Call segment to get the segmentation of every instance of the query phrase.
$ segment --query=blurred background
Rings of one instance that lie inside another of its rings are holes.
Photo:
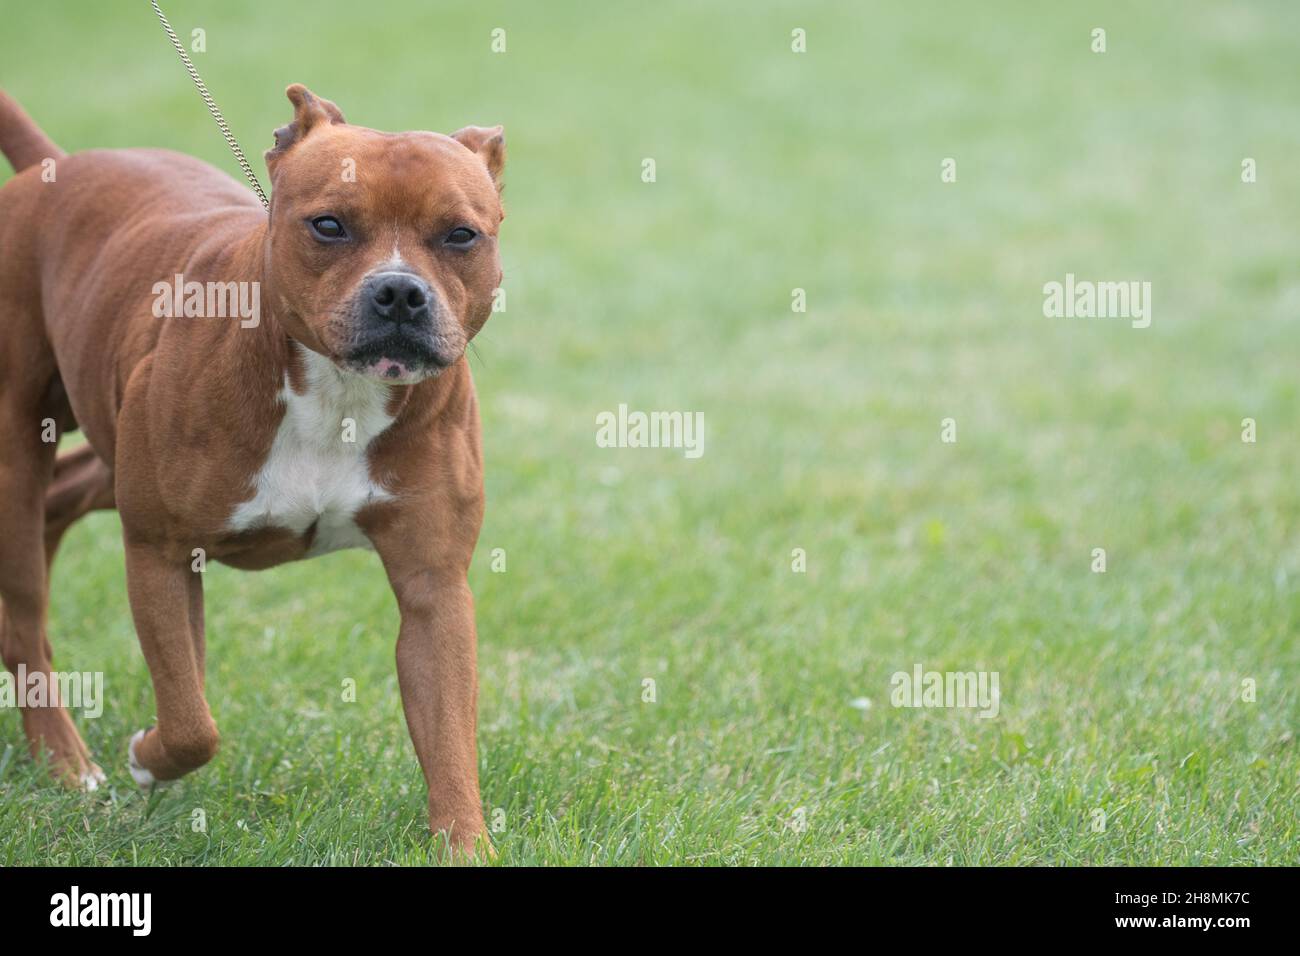
[[[1294,3],[664,3],[166,2],[163,6],[183,40],[203,28],[207,51],[191,55],[265,183],[260,155],[292,113],[283,87],[298,81],[337,103],[351,122],[388,130],[505,124],[508,142],[503,240],[508,310],[493,317],[470,357],[482,405],[489,505],[472,580],[480,614],[482,791],[503,863],[1295,863],[1297,758],[1297,374],[1300,10]],[[200,774],[146,800],[132,790],[121,759],[129,732],[149,722],[153,699],[126,608],[117,517],[98,514],[77,528],[56,565],[51,627],[59,667],[107,672],[108,712],[82,726],[114,786],[94,801],[50,788],[25,755],[18,717],[0,715],[0,862],[423,862],[423,786],[400,715],[392,657],[397,614],[375,557],[358,551],[256,575],[208,573],[209,699],[223,733],[223,754]],[[0,82],[64,148],[166,146],[240,173],[146,1],[8,4],[0,47]],[[1000,717],[890,707],[890,674],[924,668],[1000,672]],[[705,453],[596,447],[595,416],[618,408],[704,412]],[[1043,317],[1043,284],[1078,278],[1152,283],[1153,323]],[[208,807],[209,832],[190,831],[192,807]],[[957,442],[940,442],[942,419],[956,419]],[[1092,573],[1093,548],[1107,549],[1107,573]],[[346,678],[358,681],[358,703],[339,700]],[[1258,441],[1242,442],[1242,419],[1256,420]]]

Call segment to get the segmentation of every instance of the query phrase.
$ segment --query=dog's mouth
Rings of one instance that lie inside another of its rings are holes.
[[[459,356],[453,357],[433,341],[403,335],[392,334],[366,341],[350,351],[340,363],[349,371],[392,384],[412,384],[438,375],[455,362]]]
[[[369,363],[353,365],[354,370],[369,377],[376,378],[399,384],[406,384],[415,382],[423,378],[423,366],[418,366],[401,360],[383,357]]]

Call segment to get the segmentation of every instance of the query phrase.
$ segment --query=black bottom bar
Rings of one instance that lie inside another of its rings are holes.
[[[686,919],[723,939],[762,935],[776,926],[846,932],[863,941],[904,928],[925,938],[1040,939],[1045,931],[1057,939],[1203,940],[1230,945],[1282,931],[1290,924],[1294,869],[1093,869],[589,870],[539,871],[501,868],[381,869],[8,869],[0,871],[6,942],[37,934],[54,939],[76,933],[128,941],[137,936],[170,941],[320,941],[334,944],[400,926],[419,929],[432,941],[477,925],[494,938],[516,926],[536,939],[591,933],[597,925],[624,926],[635,938],[647,933],[667,944],[665,933]]]

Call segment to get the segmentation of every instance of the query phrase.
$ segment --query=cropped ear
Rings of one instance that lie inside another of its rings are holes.
[[[452,138],[459,142],[482,159],[499,191],[502,185],[502,176],[505,160],[505,140],[502,126],[498,125],[490,128],[468,126],[452,134]]]
[[[264,155],[269,166],[295,143],[303,139],[311,129],[321,124],[345,124],[346,120],[337,106],[331,101],[318,97],[300,83],[287,86],[286,95],[294,107],[294,120],[288,125],[275,130],[275,146]]]

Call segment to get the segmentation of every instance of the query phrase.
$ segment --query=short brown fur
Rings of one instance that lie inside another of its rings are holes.
[[[157,723],[140,741],[135,757],[157,780],[173,779],[206,763],[218,750],[218,733],[204,698],[203,576],[191,570],[194,551],[240,568],[261,569],[306,556],[311,539],[274,527],[232,533],[229,516],[247,499],[285,411],[279,394],[287,378],[296,392],[304,388],[299,346],[338,361],[350,335],[345,309],[366,273],[395,252],[442,298],[447,318],[442,332],[460,355],[443,373],[414,384],[389,386],[392,424],[368,446],[368,471],[392,496],[362,508],[354,518],[381,558],[401,613],[396,658],[404,712],[428,788],[429,825],[466,851],[485,841],[476,752],[476,635],[467,572],[481,524],[484,503],[478,407],[464,348],[487,320],[501,273],[497,244],[504,142],[499,128],[470,127],[450,137],[428,132],[383,133],[347,124],[338,108],[296,84],[286,91],[296,111],[266,158],[274,191],[269,216],[249,190],[200,160],[161,150],[96,150],[65,156],[12,100],[0,92],[0,145],[18,172],[0,191],[0,548],[0,652],[11,671],[52,669],[46,626],[49,568],[64,530],[92,509],[116,507],[121,516],[131,610],[156,691]],[[188,280],[261,283],[261,322],[253,329],[222,319],[155,318],[151,286],[180,273]],[[24,726],[34,755],[44,751],[58,776],[73,783],[99,773],[65,708],[22,708]],[[359,234],[345,254],[313,242],[302,222],[326,210],[347,215]],[[473,252],[448,254],[428,237],[462,223],[480,233]],[[79,426],[89,444],[58,456],[41,434],[47,418],[64,430]],[[355,183],[338,176],[345,159],[355,162]],[[46,158],[55,160],[53,182],[42,176]]]

